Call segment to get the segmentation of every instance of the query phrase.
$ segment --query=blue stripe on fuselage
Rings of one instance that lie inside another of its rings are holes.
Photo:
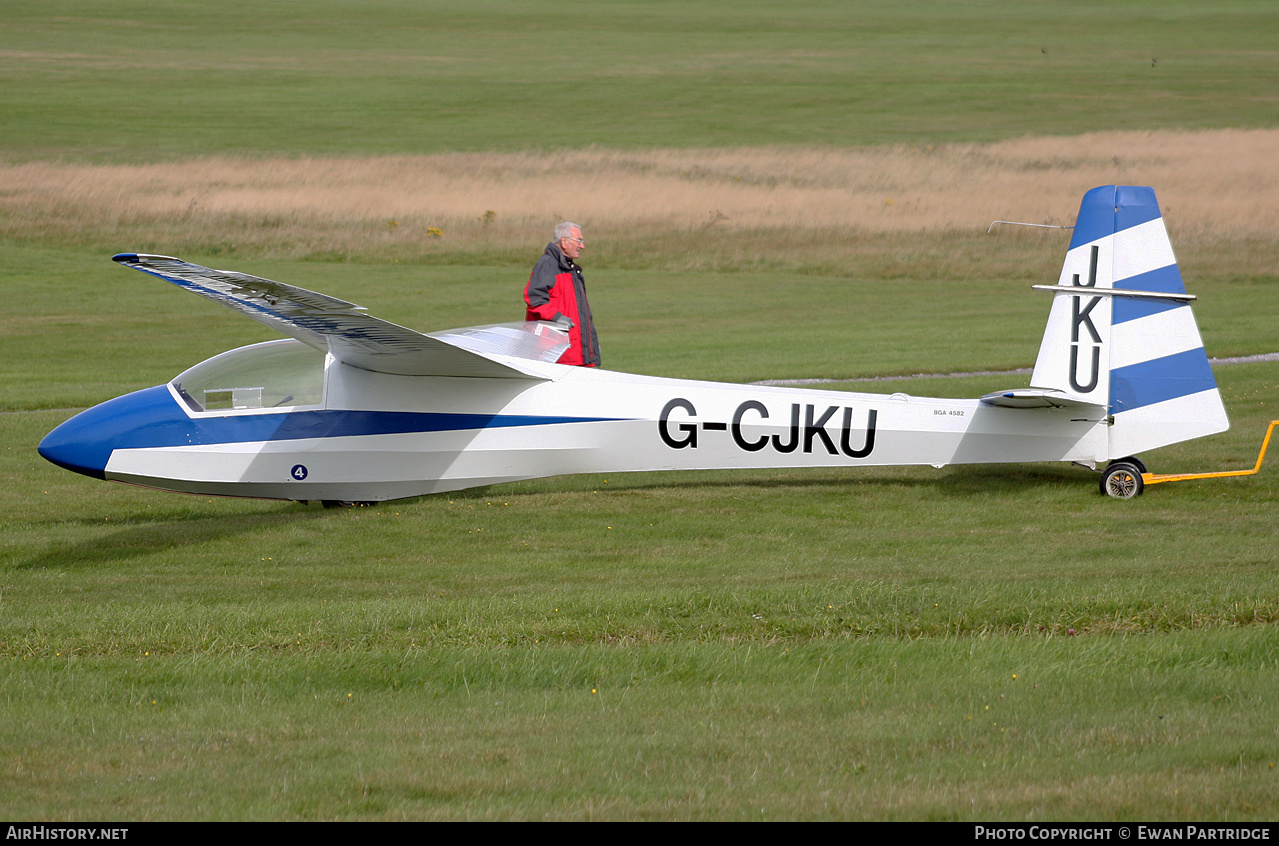
[[[333,410],[229,414],[225,416],[191,418],[174,399],[166,386],[158,386],[113,399],[82,412],[54,429],[40,442],[39,453],[57,465],[101,479],[114,449],[148,448],[449,431],[607,421],[615,418],[590,417]]]

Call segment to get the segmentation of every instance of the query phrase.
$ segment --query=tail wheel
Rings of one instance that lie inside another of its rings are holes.
[[[1134,456],[1127,456],[1111,462],[1113,464],[1122,462],[1131,464],[1137,468],[1139,472],[1143,474],[1148,472],[1146,467],[1140,459]]]
[[[1103,495],[1119,499],[1131,499],[1141,495],[1144,489],[1144,483],[1142,479],[1142,470],[1135,464],[1125,460],[1121,460],[1110,464],[1103,473],[1100,482],[1100,490]]]

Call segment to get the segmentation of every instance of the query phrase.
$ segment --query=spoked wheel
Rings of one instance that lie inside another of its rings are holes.
[[[1137,465],[1125,460],[1121,460],[1110,464],[1103,473],[1100,482],[1100,490],[1103,495],[1119,499],[1131,499],[1141,495],[1144,489],[1144,483],[1142,479],[1142,472]]]

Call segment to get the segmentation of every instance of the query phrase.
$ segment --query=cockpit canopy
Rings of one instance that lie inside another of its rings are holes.
[[[280,339],[256,344],[232,350],[201,362],[179,375],[171,383],[190,408],[196,412],[322,405],[323,399],[325,354],[295,339]]]

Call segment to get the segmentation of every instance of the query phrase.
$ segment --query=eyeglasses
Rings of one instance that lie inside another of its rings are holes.
[[[583,246],[585,245],[584,239],[580,238],[574,238],[570,237],[565,239]]]

